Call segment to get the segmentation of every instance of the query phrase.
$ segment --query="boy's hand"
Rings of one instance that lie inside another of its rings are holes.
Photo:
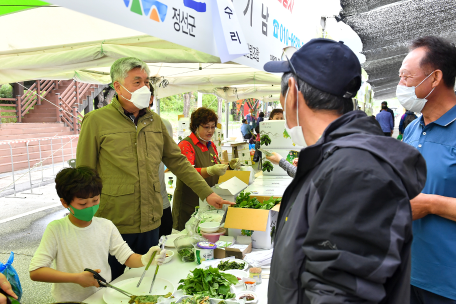
[[[152,264],[157,264],[161,266],[163,263],[165,259],[166,255],[166,250],[161,250],[160,247],[156,246],[154,246],[149,249],[149,251],[144,255],[142,255],[141,260],[143,266],[147,266],[148,263],[154,252],[157,251],[155,261],[152,262]]]
[[[77,279],[75,283],[76,283],[83,287],[92,287],[90,286],[100,287],[97,281],[94,277],[93,274],[87,271],[85,271],[78,274],[77,275]],[[99,269],[95,269],[93,270],[100,274],[101,270]]]

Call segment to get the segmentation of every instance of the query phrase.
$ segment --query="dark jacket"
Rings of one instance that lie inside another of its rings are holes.
[[[399,126],[399,134],[403,134],[405,130],[406,126],[405,124],[404,126],[405,119],[406,121],[407,116],[412,115],[412,116],[415,120],[417,117],[415,113],[411,111],[407,110],[403,116],[401,118]]]
[[[360,111],[353,111],[342,116],[330,124],[316,144],[301,150],[296,176],[284,194],[274,237],[274,254],[272,260],[268,296],[269,303],[298,303],[327,304],[350,303],[375,303],[402,304],[409,303],[410,277],[410,250],[412,239],[412,216],[409,200],[419,194],[425,183],[426,175],[425,161],[417,150],[397,140],[384,136],[375,119]]]

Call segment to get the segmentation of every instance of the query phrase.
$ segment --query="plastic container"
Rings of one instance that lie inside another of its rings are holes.
[[[202,241],[202,239],[194,236],[182,236],[175,239],[174,244],[177,250],[180,259],[184,262],[195,262],[195,258],[194,247],[199,241]]]
[[[261,272],[262,274],[262,269],[258,267],[253,267],[249,269],[249,277],[255,280],[257,284],[261,284],[262,283]]]
[[[248,291],[255,291],[256,287],[256,283],[257,284],[255,280],[251,278],[245,278],[243,279],[245,290]]]
[[[203,261],[213,260],[214,258],[214,249],[218,247],[215,243],[209,242],[198,242],[195,247],[194,250],[196,262],[199,266]]]
[[[220,236],[225,234],[226,233],[226,229],[224,228],[220,228],[217,232],[211,233],[206,233],[202,232],[202,236],[209,241],[213,243],[216,243],[220,238]]]
[[[203,233],[214,233],[218,231],[220,226],[220,223],[214,222],[203,222],[199,224],[200,231]]]

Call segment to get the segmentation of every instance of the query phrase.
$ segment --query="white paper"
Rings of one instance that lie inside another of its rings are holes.
[[[217,189],[227,190],[231,195],[235,195],[237,193],[241,191],[248,186],[248,185],[235,176],[215,187],[219,188]]]
[[[212,18],[214,30],[214,36],[216,43],[218,54],[222,63],[233,60],[250,52],[249,51],[245,37],[238,21],[238,16],[231,1],[227,0],[213,0]]]

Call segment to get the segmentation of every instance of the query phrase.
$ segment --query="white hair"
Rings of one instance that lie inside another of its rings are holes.
[[[111,80],[113,84],[116,81],[123,83],[125,78],[128,76],[128,72],[135,68],[140,68],[147,73],[148,77],[150,73],[149,68],[145,62],[137,58],[133,57],[124,57],[126,58],[121,58],[115,61],[111,67],[110,72]]]

